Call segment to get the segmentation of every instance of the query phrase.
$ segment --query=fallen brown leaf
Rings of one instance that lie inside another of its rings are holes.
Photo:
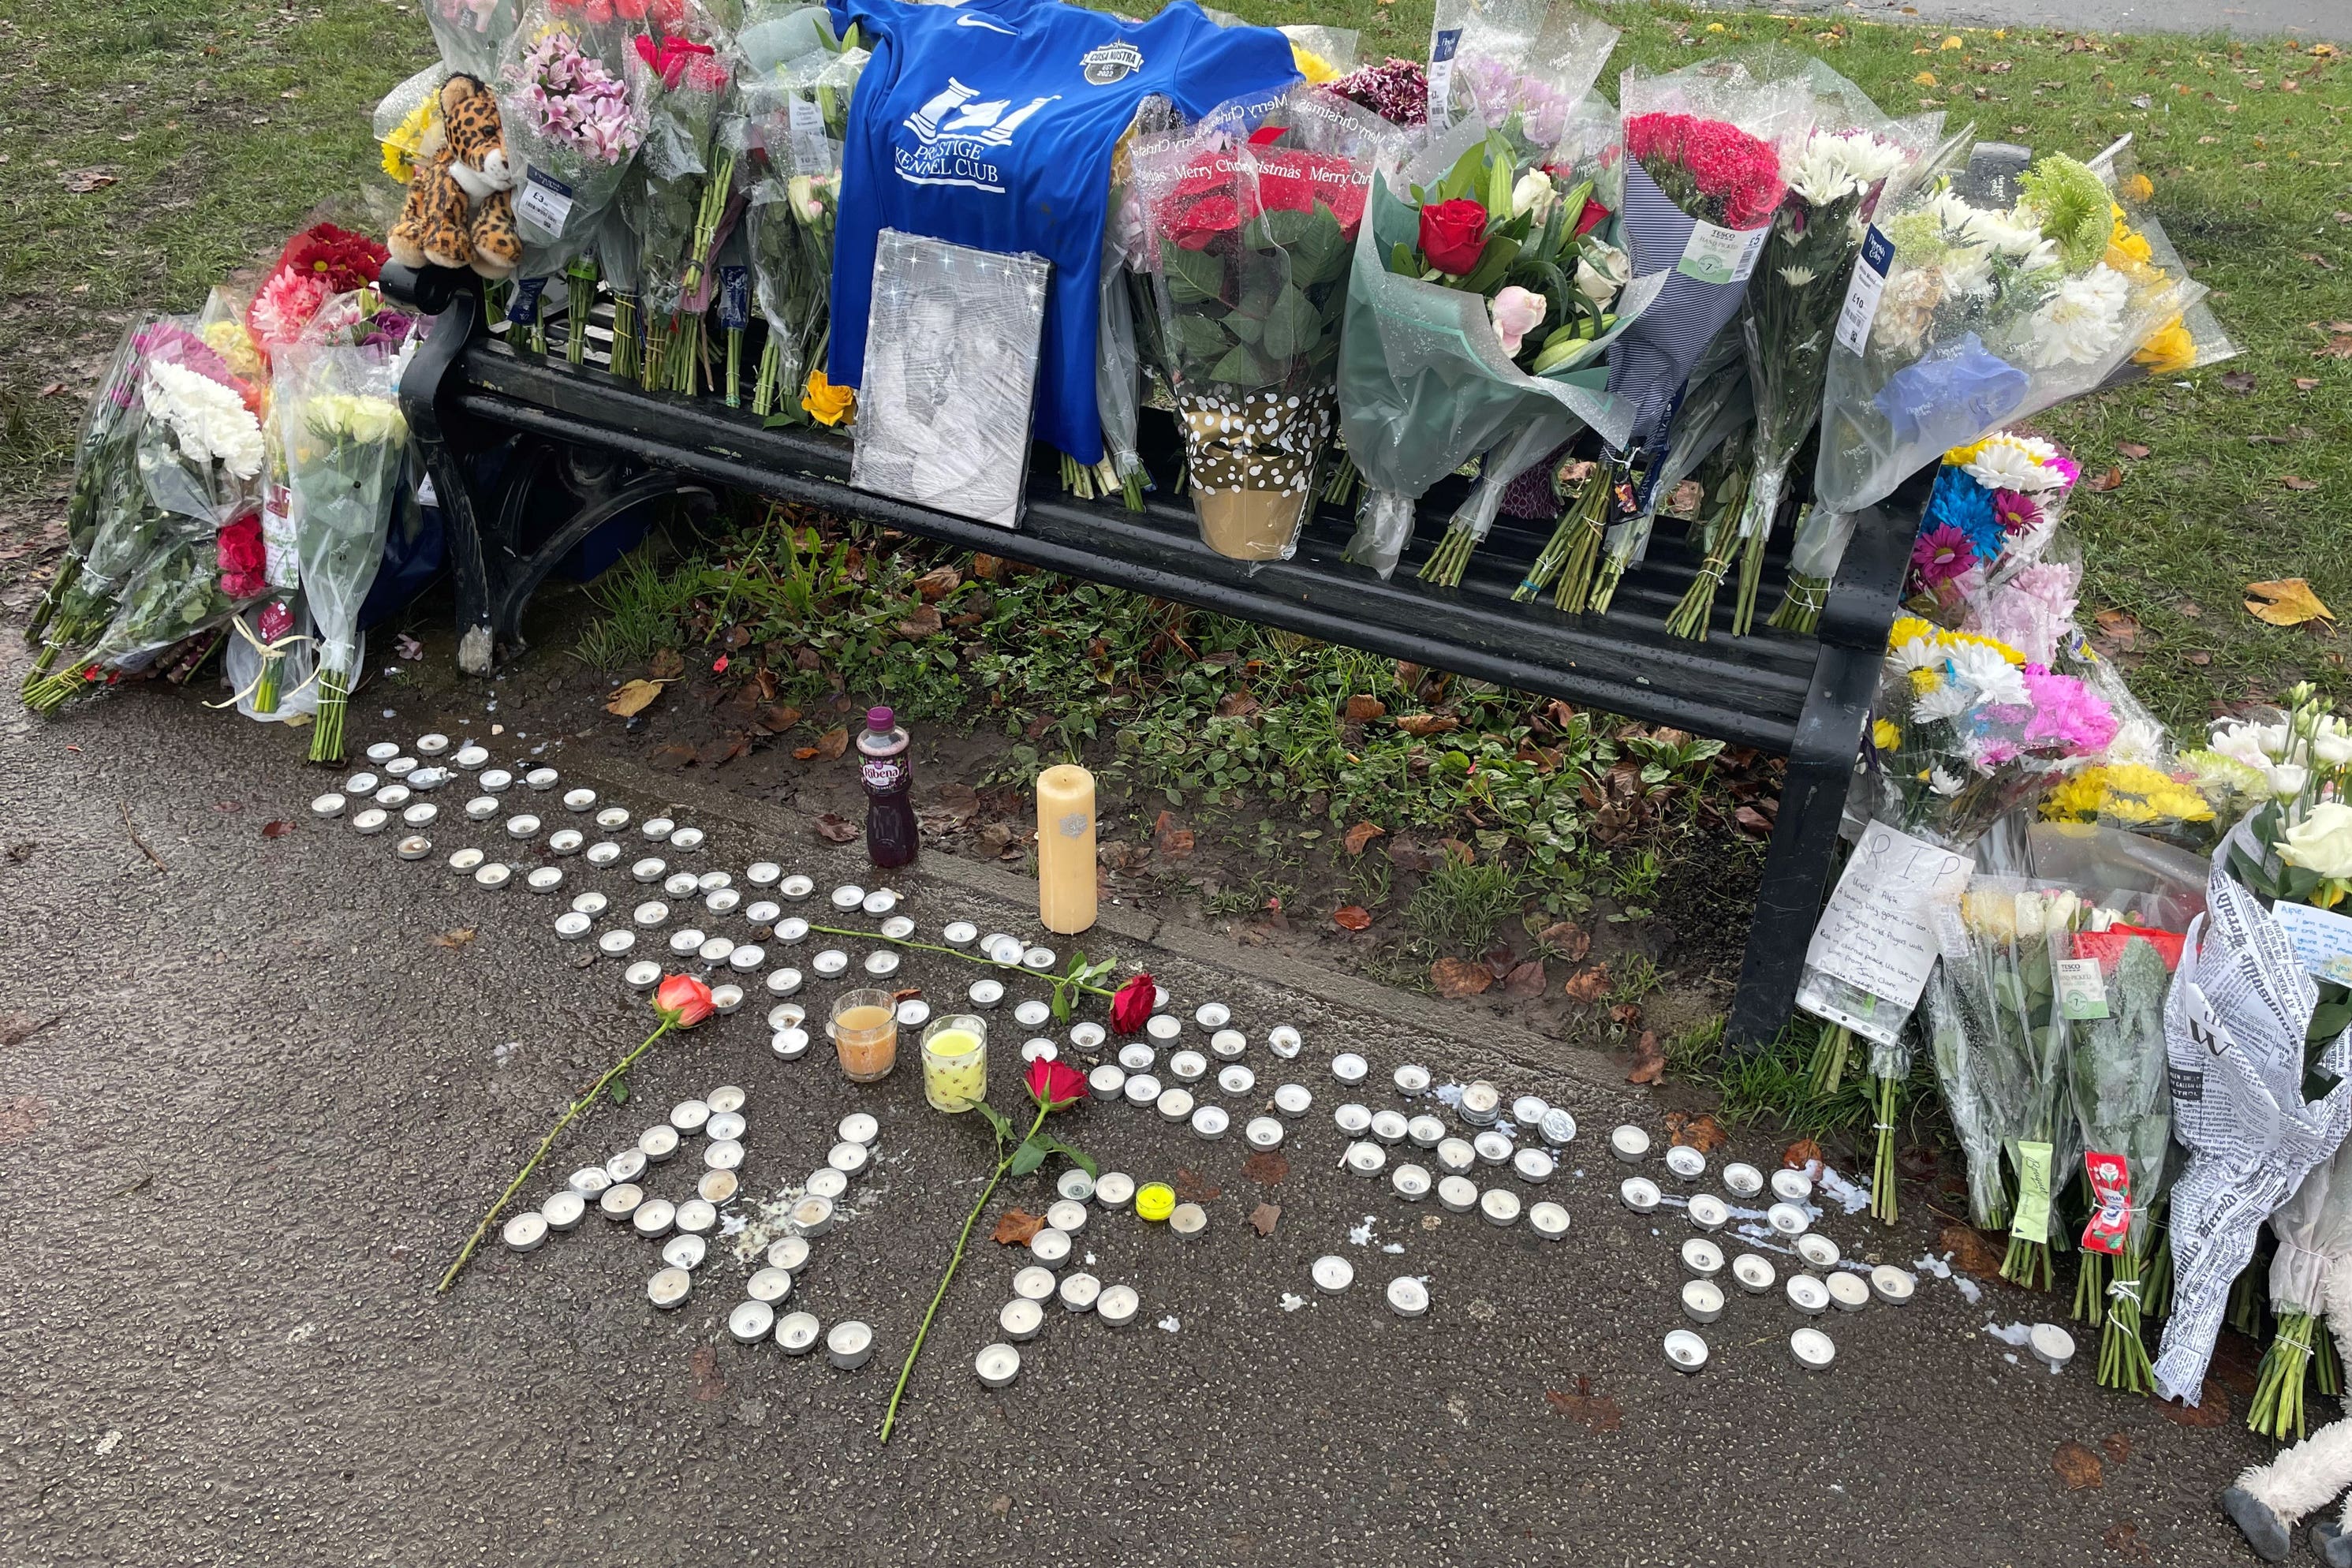
[[[1785,1146],[1781,1158],[1781,1167],[1804,1171],[1811,1176],[1817,1178],[1825,1166],[1825,1159],[1821,1144],[1810,1138],[1801,1138]]]
[[[2119,1521],[2111,1525],[2103,1534],[2103,1543],[2128,1563],[2144,1563],[2155,1562],[2154,1550],[2140,1537],[2139,1527],[2132,1522]]]
[[[688,1354],[692,1394],[698,1403],[713,1403],[724,1396],[727,1385],[719,1365],[715,1348],[707,1344],[695,1347]]]
[[[2088,489],[2096,492],[2108,492],[2117,489],[2124,483],[2124,474],[2120,468],[2111,467],[2105,471],[2084,481]]]
[[[1440,995],[1452,999],[1464,999],[1483,994],[1494,984],[1494,977],[1490,970],[1482,963],[1448,956],[1441,958],[1432,964],[1429,972],[1431,982]]]
[[[2315,357],[2325,357],[2341,360],[2352,360],[2352,332],[2340,331],[2332,334],[2325,346],[2312,351]]]
[[[940,611],[929,604],[919,605],[898,623],[897,627],[901,636],[911,639],[924,637],[936,634],[941,630],[943,623]]]
[[[2132,1441],[2128,1434],[2119,1431],[2104,1437],[2099,1446],[2102,1453],[2108,1462],[2119,1464],[2126,1460],[2132,1452]]]
[[[2104,1485],[2104,1468],[2097,1453],[2079,1441],[2070,1438],[2060,1443],[2053,1455],[2053,1465],[2063,1485],[2069,1490],[2095,1489]]]
[[[1235,690],[1227,693],[1217,704],[1217,713],[1223,718],[1243,718],[1258,710],[1260,704],[1254,695],[1245,690]]]
[[[1347,698],[1343,710],[1343,717],[1349,721],[1362,722],[1379,719],[1386,713],[1384,702],[1367,695],[1354,695]]]
[[[61,177],[64,187],[71,194],[89,194],[110,186],[118,182],[119,176],[113,173],[101,168],[91,168],[70,172]]]
[[[2295,377],[2293,383],[2297,390],[2306,392],[2316,389],[2321,384],[2318,377]]]
[[[844,755],[848,744],[848,733],[845,727],[837,727],[821,734],[812,749],[815,756],[824,760],[835,760]]]
[[[1617,1401],[1609,1395],[1593,1394],[1589,1377],[1579,1375],[1574,1393],[1551,1390],[1546,1392],[1547,1402],[1557,1411],[1582,1422],[1594,1431],[1602,1433],[1618,1431],[1622,1426],[1622,1411]]]
[[[1398,729],[1408,735],[1420,738],[1451,731],[1459,728],[1461,721],[1454,715],[1423,713],[1402,716],[1396,721]]]
[[[1373,920],[1369,911],[1359,906],[1350,905],[1341,907],[1333,915],[1334,923],[1346,931],[1360,931],[1369,929]]]
[[[2000,1277],[2004,1256],[1981,1234],[1968,1225],[1955,1224],[1944,1226],[1939,1233],[1937,1245],[1939,1251],[1948,1255],[1950,1267],[1979,1279],[1993,1280]]]
[[[922,574],[912,585],[919,597],[927,604],[934,603],[944,597],[961,584],[961,575],[953,565],[940,565]]]
[[[2218,378],[2221,385],[2233,394],[2243,395],[2252,393],[2258,384],[2256,376],[2252,372],[2227,372]]]
[[[2305,579],[2295,578],[2249,584],[2245,609],[2258,619],[2278,626],[2295,626],[2313,621],[2330,622],[2335,618],[2333,613],[2315,595]]]
[[[296,831],[293,823],[284,820],[272,820],[264,824],[260,830],[261,836],[266,839],[274,840],[287,836]]]
[[[1638,1027],[1643,1014],[1638,1004],[1629,1002],[1617,1004],[1610,1008],[1610,1016],[1612,1022],[1622,1028]]]
[[[676,649],[666,648],[657,651],[648,666],[651,678],[658,681],[675,680],[686,672],[683,656]]]
[[[982,581],[997,582],[1004,576],[1007,564],[1003,558],[984,553],[977,553],[972,557],[971,565],[974,577]]]
[[[1270,1236],[1276,1227],[1282,1211],[1280,1205],[1263,1202],[1255,1205],[1247,1220],[1261,1237]]]
[[[1203,1176],[1189,1168],[1180,1167],[1173,1177],[1172,1184],[1179,1197],[1184,1201],[1199,1204],[1207,1204],[1222,1194],[1222,1188],[1208,1182]]]
[[[672,742],[658,748],[652,753],[652,761],[674,768],[683,768],[696,762],[697,753],[694,747]]]
[[[1769,837],[1774,828],[1774,821],[1758,807],[1751,805],[1740,805],[1734,812],[1735,824],[1742,830],[1759,837]]]
[[[1548,988],[1549,979],[1545,964],[1540,958],[1515,965],[1506,976],[1503,983],[1506,994],[1519,999],[1528,999],[1542,995]]]
[[[2321,487],[2317,481],[2294,475],[2282,476],[2279,482],[2284,487],[2299,492],[2306,492],[2315,490]]]
[[[861,830],[857,825],[835,814],[826,812],[816,818],[814,826],[818,837],[827,842],[838,845],[850,843],[859,837]]]
[[[1156,820],[1153,834],[1153,847],[1164,861],[1189,858],[1195,850],[1195,834],[1192,830],[1176,826],[1172,811],[1162,810]]]
[[[1605,992],[1608,984],[1609,973],[1607,964],[1595,964],[1580,971],[1566,981],[1564,994],[1573,1000],[1589,1004],[1597,1002]]]
[[[1644,1085],[1657,1083],[1663,1079],[1665,1068],[1665,1058],[1662,1044],[1654,1031],[1644,1031],[1641,1036],[1634,1053],[1634,1063],[1627,1074],[1627,1082]]]
[[[473,942],[478,934],[477,928],[455,928],[435,935],[430,939],[435,945],[447,949],[460,949]]]
[[[1001,1245],[1025,1245],[1045,1227],[1045,1221],[1042,1216],[1031,1215],[1017,1207],[1007,1211],[999,1220],[992,1235],[992,1239]]]
[[[1570,921],[1561,921],[1547,927],[1538,934],[1537,942],[1570,963],[1580,961],[1590,950],[1591,939],[1590,934]]]
[[[803,714],[799,709],[786,704],[771,704],[761,709],[755,719],[756,726],[769,734],[780,733],[790,729],[800,721]]]
[[[1242,1169],[1246,1177],[1263,1185],[1276,1185],[1287,1176],[1289,1167],[1286,1157],[1276,1151],[1253,1152],[1244,1160]]]
[[[2140,443],[2126,441],[2117,442],[2117,450],[2120,455],[2128,459],[2143,459],[2150,456],[2151,448]]]
[[[713,737],[698,749],[695,754],[696,762],[705,767],[717,768],[744,753],[749,749],[750,738],[744,731]]]
[[[1664,1119],[1672,1144],[1694,1147],[1703,1152],[1710,1152],[1728,1141],[1728,1132],[1712,1114],[1675,1110],[1667,1112]]]
[[[2129,650],[2141,628],[2134,616],[2120,609],[2109,608],[2095,612],[2094,620],[2099,629],[2121,647]]]
[[[1359,822],[1348,829],[1342,842],[1350,854],[1360,855],[1372,839],[1384,835],[1386,830],[1370,822]]]

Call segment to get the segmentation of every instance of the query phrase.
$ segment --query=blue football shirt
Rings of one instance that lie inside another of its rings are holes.
[[[856,22],[873,54],[856,87],[843,153],[844,174],[833,272],[828,378],[845,386],[860,385],[877,232],[884,226],[1001,253],[1034,252],[1052,263],[1035,405],[1034,433],[1083,463],[1103,455],[1095,381],[1100,255],[1114,147],[1146,95],[1161,94],[1192,117],[1243,94],[1279,91],[1297,79],[1288,40],[1272,28],[1218,26],[1188,0],[1139,25],[1051,0],[967,0],[961,5],[909,4],[903,0],[831,0],[836,29]]]

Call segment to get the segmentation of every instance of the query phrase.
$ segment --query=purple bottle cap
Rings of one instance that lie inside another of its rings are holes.
[[[886,705],[869,708],[866,717],[867,730],[879,732],[887,732],[895,727],[895,714],[893,710]]]

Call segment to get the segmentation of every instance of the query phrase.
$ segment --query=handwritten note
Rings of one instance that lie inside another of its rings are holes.
[[[2306,972],[2317,979],[2352,986],[2352,917],[2281,899],[2273,904],[2272,913],[2284,930],[2291,947]]]
[[[1973,860],[1874,821],[1864,830],[1813,932],[1806,965],[1885,1004],[1865,1009],[1839,1008],[1846,1016],[1831,1017],[1871,1039],[1891,1044],[1916,1001],[1939,952],[1930,914],[1936,905],[1956,900],[1973,872]],[[1823,1016],[1832,1016],[1811,994],[1800,996],[1801,1005]]]

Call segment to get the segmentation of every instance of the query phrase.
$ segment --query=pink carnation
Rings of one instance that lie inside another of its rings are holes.
[[[266,355],[296,340],[328,296],[327,283],[314,274],[284,268],[271,276],[257,294],[247,311],[247,326]]]
[[[2028,663],[2021,673],[2035,707],[2022,735],[2026,742],[2054,742],[2071,754],[2089,754],[2102,750],[2115,736],[2118,724],[2106,702],[2081,680],[2053,672],[2041,664]]]

